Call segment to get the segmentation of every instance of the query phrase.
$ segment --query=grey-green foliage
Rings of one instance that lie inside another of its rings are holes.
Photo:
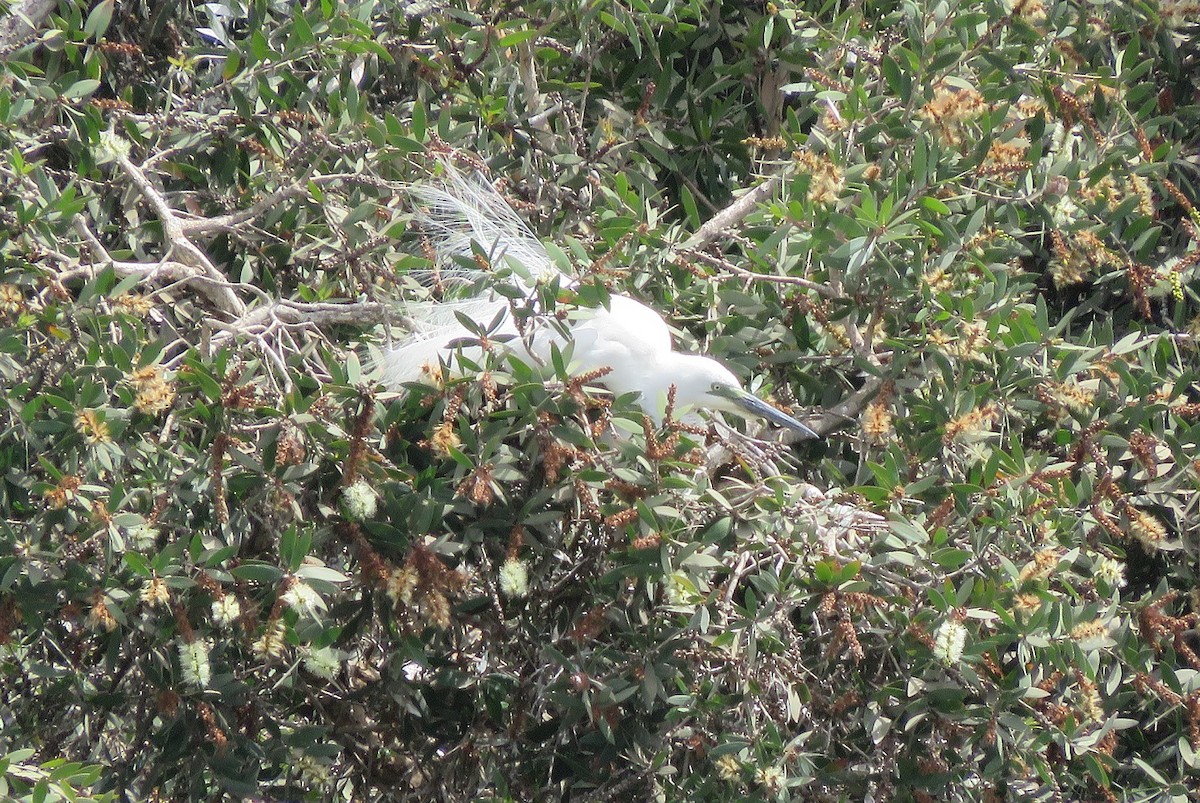
[[[0,415],[0,751],[22,751],[3,777],[17,798],[82,789],[136,798],[573,799],[1184,799],[1195,792],[1200,729],[1196,589],[1195,195],[1194,12],[1186,3],[999,2],[830,4],[685,2],[476,4],[375,2],[63,3],[0,63],[0,376],[5,390]],[[438,295],[402,189],[447,156],[485,164],[523,216],[583,278],[575,293],[543,293],[561,311],[629,292],[670,316],[682,345],[720,357],[757,393],[787,405],[833,407],[850,417],[823,444],[771,451],[743,439],[646,426],[629,400],[608,401],[560,364],[534,369],[493,352],[471,376],[397,394],[368,386],[358,343],[379,338],[395,299]],[[741,193],[782,176],[720,236],[693,236]]]

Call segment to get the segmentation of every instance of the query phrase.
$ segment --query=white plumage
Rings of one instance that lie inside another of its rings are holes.
[[[572,343],[571,372],[582,373],[606,367],[612,370],[597,381],[616,395],[638,392],[642,409],[658,423],[663,419],[669,387],[675,385],[677,407],[759,416],[816,438],[808,427],[743,390],[733,373],[709,357],[674,352],[669,328],[658,312],[628,296],[613,295],[607,308],[573,308],[562,326],[534,317],[522,333],[511,315],[510,301],[487,286],[485,272],[466,266],[474,253],[482,250],[493,267],[508,266],[526,303],[536,303],[536,284],[557,278],[564,288],[576,282],[557,269],[543,245],[493,187],[478,175],[466,176],[447,163],[441,184],[414,186],[410,192],[419,205],[417,218],[433,242],[442,280],[472,288],[468,298],[410,304],[406,309],[413,330],[402,340],[384,350],[380,365],[382,382],[394,387],[421,380],[444,363],[458,371],[456,351],[475,364],[483,357],[475,333],[458,319],[460,315],[483,327],[501,318],[491,337],[509,336],[504,348],[526,363],[549,364],[553,346],[565,352]]]

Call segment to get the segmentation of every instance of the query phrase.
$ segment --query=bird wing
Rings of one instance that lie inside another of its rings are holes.
[[[455,284],[469,287],[472,297],[406,305],[413,329],[406,338],[384,350],[379,362],[383,381],[394,386],[420,379],[423,372],[447,361],[460,349],[466,358],[479,363],[481,347],[455,345],[455,341],[474,338],[477,334],[459,318],[488,327],[491,334],[518,335],[518,328],[509,315],[492,325],[499,313],[508,311],[509,302],[483,281],[490,272],[476,267],[472,258],[478,248],[485,249],[493,265],[506,263],[513,267],[517,284],[532,306],[535,301],[534,286],[539,280],[560,278],[562,287],[575,284],[556,268],[545,248],[490,183],[477,174],[465,175],[444,160],[442,184],[410,187],[410,192],[421,204],[416,217],[433,238],[440,277],[461,280]],[[760,416],[815,437],[803,424],[748,394],[729,370],[710,358],[673,351],[670,327],[655,310],[627,296],[612,295],[607,307],[573,309],[567,314],[565,327],[552,320],[531,320],[520,336],[504,346],[517,357],[549,363],[553,348],[572,349],[572,371],[610,370],[599,381],[615,394],[640,393],[642,410],[661,422],[671,386],[679,408],[717,409]]]
[[[530,351],[539,359],[549,362],[551,345],[563,349],[573,343],[571,364],[573,371],[584,373],[604,368],[612,369],[597,381],[617,395],[642,390],[667,355],[671,354],[671,336],[669,328],[660,315],[645,305],[624,296],[611,296],[609,307],[579,308],[569,314],[566,335],[557,327],[545,324],[534,336]],[[652,405],[656,400],[646,400]]]
[[[671,331],[662,316],[646,305],[626,296],[615,295],[610,297],[608,307],[582,308],[577,311],[571,330],[578,346],[584,341],[594,348],[607,349],[619,348],[622,352],[632,358],[647,357],[672,351]]]
[[[449,161],[442,161],[441,183],[409,186],[408,193],[418,202],[414,217],[432,240],[439,279],[461,292],[465,289],[475,295],[456,300],[404,303],[403,309],[411,331],[384,349],[378,360],[381,380],[394,386],[420,379],[424,371],[452,358],[454,341],[477,336],[459,320],[460,315],[482,326],[489,326],[499,312],[507,308],[508,302],[486,287],[488,271],[476,267],[472,258],[479,248],[486,252],[492,265],[508,264],[517,276],[517,284],[528,294],[539,279],[561,275],[543,245],[491,184],[479,174],[464,174]],[[497,334],[515,335],[518,331],[510,319],[503,322]],[[475,361],[480,358],[479,349],[465,348],[464,355]]]
[[[536,280],[561,276],[542,244],[493,186],[478,174],[465,174],[445,161],[440,185],[416,185],[409,191],[420,204],[415,217],[432,236],[441,273],[461,280],[461,284],[475,284],[486,272],[473,269],[466,257],[473,256],[473,246],[487,250],[492,264],[506,262],[514,267],[520,287],[529,294]],[[578,308],[570,312],[566,330],[545,321],[536,327],[526,352],[524,341],[510,346],[519,357],[532,357],[548,364],[552,347],[564,349],[573,342],[573,369],[583,372],[609,367],[612,371],[600,381],[616,394],[642,390],[653,377],[655,368],[672,349],[670,329],[661,316],[651,308],[626,296],[612,295],[608,307]],[[474,336],[458,319],[457,313],[485,326],[507,302],[479,284],[472,290],[483,295],[454,302],[444,301],[406,305],[406,314],[416,324],[409,336],[383,352],[382,379],[392,385],[419,379],[425,366],[436,366],[439,360],[450,360],[452,341]],[[516,326],[510,320],[503,323],[503,334],[516,334]],[[464,351],[470,358],[477,359],[470,349]]]

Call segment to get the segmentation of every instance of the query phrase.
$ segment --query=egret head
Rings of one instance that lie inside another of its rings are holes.
[[[689,405],[702,409],[721,410],[745,417],[758,417],[795,431],[808,438],[820,438],[817,433],[793,417],[763,401],[742,388],[738,380],[727,368],[707,357],[678,354],[678,370],[675,376],[664,378],[677,387],[677,403]]]

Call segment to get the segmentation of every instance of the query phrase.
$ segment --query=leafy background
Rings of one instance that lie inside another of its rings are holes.
[[[1199,793],[1200,640],[1197,636],[1196,266],[1197,6],[1187,2],[608,2],[12,2],[0,26],[0,375],[5,386],[0,424],[0,794],[17,799],[313,799],[1184,800]],[[473,377],[398,393],[374,386],[361,358],[396,322],[397,300],[431,292],[412,277],[429,266],[402,187],[436,173],[438,157],[480,165],[582,281],[580,304],[627,292],[666,313],[681,345],[720,357],[758,394],[804,411],[828,436],[817,446],[646,426],[628,400],[607,400],[553,365],[539,373],[492,353]]]

